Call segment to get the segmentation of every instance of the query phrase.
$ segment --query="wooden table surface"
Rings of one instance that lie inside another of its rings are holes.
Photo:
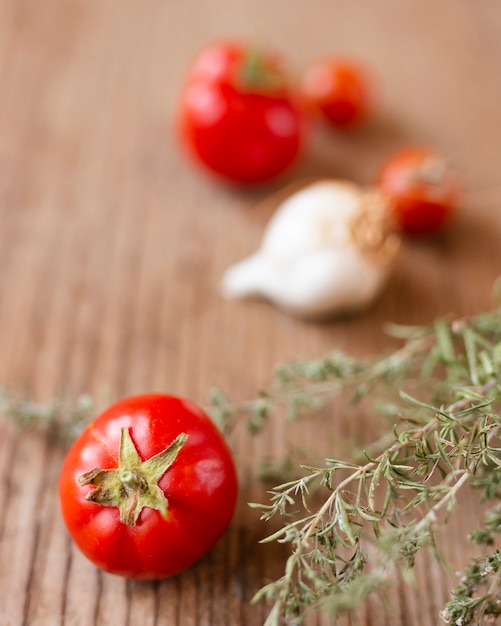
[[[252,398],[270,379],[277,362],[323,356],[336,347],[356,355],[371,355],[390,346],[381,326],[386,322],[427,323],[440,314],[471,314],[489,307],[492,287],[501,266],[500,228],[501,62],[501,9],[498,0],[357,0],[276,0],[185,0],[175,1],[147,0],[0,0],[0,382],[12,391],[41,401],[83,393],[114,399],[152,389],[182,395],[204,405],[210,386],[220,385],[235,399]],[[231,441],[240,470],[241,489],[236,515],[226,536],[205,559],[178,577],[153,584],[138,584],[98,572],[72,545],[64,528],[57,504],[57,480],[63,453],[38,433],[20,433],[8,420],[0,421],[0,625],[5,626],[130,626],[256,626],[263,623],[267,607],[248,602],[268,577],[280,575],[286,553],[257,543],[266,532],[248,501],[265,501],[267,488],[257,478],[257,466],[266,455],[281,455],[284,427],[273,423],[265,436],[253,438],[243,430]],[[406,242],[397,272],[376,304],[362,315],[322,324],[304,323],[262,302],[228,302],[221,299],[216,287],[225,268],[256,248],[269,213],[255,205],[286,184],[308,176],[331,176],[370,184],[382,160],[396,148],[412,143],[430,144],[453,159],[464,180],[463,208],[450,231],[431,241]],[[220,37],[252,36],[281,50],[297,68],[324,54],[345,54],[364,61],[373,71],[377,110],[370,124],[348,136],[315,131],[308,154],[282,180],[249,190],[230,187],[198,171],[181,152],[174,130],[179,91],[190,60],[203,45]],[[426,555],[416,566],[417,585],[410,591],[397,579],[391,593],[394,612],[387,616],[371,598],[358,614],[359,626],[435,626],[451,582]],[[366,437],[371,430],[372,415],[336,415],[331,437]],[[443,536],[443,550],[454,558],[463,552],[464,529],[475,521],[475,509],[468,508]],[[311,616],[308,625],[330,625],[326,616]],[[315,447],[314,427],[307,435],[309,446]]]

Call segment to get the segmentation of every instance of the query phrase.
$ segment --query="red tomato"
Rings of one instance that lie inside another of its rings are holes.
[[[178,573],[198,560],[213,547],[228,527],[234,510],[237,494],[237,478],[232,456],[221,434],[202,410],[183,399],[161,394],[149,394],[125,399],[111,407],[90,424],[69,450],[62,468],[59,485],[62,513],[69,532],[81,551],[96,565],[106,571],[126,577],[141,579],[159,579]]]
[[[452,173],[443,157],[426,148],[411,147],[396,153],[384,164],[379,176],[379,188],[389,197],[397,223],[404,232],[414,235],[426,235],[436,232],[447,224],[456,209],[459,189],[458,180]]]
[[[303,111],[295,99],[284,70],[278,58],[265,51],[255,50],[245,43],[221,42],[202,50],[190,71],[181,101],[180,124],[185,142],[196,159],[212,171],[230,180],[243,183],[261,182],[277,176],[292,164],[300,153],[303,141]]]
[[[368,81],[365,71],[354,62],[329,58],[314,62],[307,67],[300,82],[300,90],[307,105],[314,111],[318,111],[332,125],[338,127],[344,127],[356,125],[366,118],[370,107],[370,97]]]

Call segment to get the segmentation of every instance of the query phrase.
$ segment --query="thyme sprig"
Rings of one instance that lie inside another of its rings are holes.
[[[335,617],[353,609],[372,592],[382,592],[390,583],[398,567],[407,578],[420,549],[426,546],[440,559],[434,535],[437,527],[448,520],[455,507],[459,493],[468,483],[485,497],[499,497],[501,485],[500,417],[501,321],[499,310],[456,321],[443,319],[425,328],[391,327],[391,333],[404,339],[404,345],[389,355],[359,361],[338,352],[321,361],[291,364],[279,369],[270,392],[261,392],[255,401],[235,405],[219,394],[214,408],[228,431],[243,417],[253,432],[261,430],[270,418],[285,415],[291,419],[320,408],[342,392],[352,401],[369,396],[396,418],[392,431],[365,449],[364,459],[327,459],[319,466],[302,464],[294,478],[269,490],[269,503],[250,505],[261,510],[264,523],[279,522],[279,527],[262,541],[287,544],[290,552],[282,577],[262,587],[253,600],[267,599],[272,604],[265,626],[277,626],[283,621],[299,625],[310,609],[325,608]],[[485,615],[491,619],[501,613],[496,552],[474,560],[466,567],[465,581],[455,591],[441,615],[444,621],[455,624],[480,624]],[[476,532],[490,538],[492,546],[499,519],[491,512],[491,523]],[[396,387],[408,387],[411,382],[416,395],[401,390],[396,398],[389,398]]]
[[[279,624],[278,614],[290,619],[300,616],[308,607],[323,603],[327,597],[329,611],[336,616],[348,609],[355,608],[362,596],[381,588],[390,581],[394,566],[412,567],[416,551],[424,545],[433,545],[433,531],[442,513],[450,514],[459,491],[484,463],[498,467],[501,462],[489,444],[490,437],[483,437],[472,424],[480,424],[479,432],[497,435],[499,420],[493,420],[488,410],[498,393],[491,395],[495,385],[490,382],[475,394],[484,397],[482,402],[470,400],[471,405],[462,409],[466,403],[462,401],[446,409],[436,407],[434,416],[423,426],[407,429],[395,438],[395,443],[378,456],[361,465],[331,460],[322,468],[307,467],[308,475],[270,490],[271,504],[259,505],[263,512],[261,518],[267,521],[277,514],[286,519],[292,515],[297,517],[264,540],[287,543],[292,547],[285,574],[280,580],[263,588],[257,595],[274,601],[275,606],[265,626]],[[369,528],[377,544],[376,567],[366,571],[369,536]],[[327,494],[322,504],[312,513],[310,504],[313,494],[312,485],[317,485],[314,492],[317,497],[319,486]],[[298,504],[306,514],[297,515]]]
[[[62,399],[53,399],[45,403],[35,401],[28,397],[19,397],[11,393],[4,387],[0,387],[0,414],[10,419],[21,429],[34,430],[44,434],[53,442],[65,447],[72,443],[89,422],[95,408],[95,402],[89,394],[83,394],[74,399],[70,398]]]
[[[426,355],[431,345],[431,335],[420,336],[421,330],[411,329],[417,336],[412,337],[405,345],[387,356],[363,360],[357,360],[340,351],[335,351],[324,359],[296,363],[282,364],[276,369],[272,386],[270,390],[261,390],[255,399],[241,402],[231,402],[226,394],[219,388],[211,389],[209,397],[209,412],[224,434],[228,437],[236,425],[243,419],[247,419],[247,427],[252,434],[257,434],[265,427],[271,416],[278,412],[285,415],[285,419],[290,422],[302,417],[314,415],[333,398],[348,389],[352,390],[354,400],[360,399],[366,395],[381,382],[405,378],[408,373],[408,366]]]
[[[350,400],[356,402],[371,395],[372,390],[379,390],[375,400],[382,400],[382,389],[389,385],[393,390],[415,379],[426,380],[431,392],[430,397],[440,400],[440,392],[446,397],[450,387],[464,379],[465,366],[471,365],[471,380],[475,386],[480,382],[478,369],[494,376],[501,360],[501,349],[496,350],[488,343],[489,336],[496,344],[496,337],[501,337],[501,319],[496,310],[469,318],[450,320],[442,318],[427,326],[407,326],[388,324],[386,330],[388,334],[403,341],[403,345],[388,354],[358,359],[338,350],[321,359],[281,364],[276,368],[270,389],[260,390],[254,399],[238,402],[230,400],[224,391],[216,387],[210,390],[208,411],[225,435],[229,436],[237,424],[245,419],[249,431],[254,434],[261,432],[271,418],[277,417],[284,418],[289,422],[315,415],[336,396],[348,393]],[[381,407],[396,414],[401,407],[384,402]],[[457,355],[454,343],[460,336],[464,349]],[[436,370],[444,364],[448,366],[445,376]],[[481,361],[477,368],[477,358]]]

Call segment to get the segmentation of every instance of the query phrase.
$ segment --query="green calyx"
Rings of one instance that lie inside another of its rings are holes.
[[[285,86],[285,80],[283,75],[278,66],[269,59],[263,51],[258,48],[252,48],[243,59],[238,78],[241,88],[259,91],[264,93],[273,92]]]
[[[86,499],[102,506],[118,507],[120,512],[120,521],[128,525],[134,526],[143,508],[148,507],[158,510],[165,520],[167,516],[168,501],[158,482],[168,468],[172,465],[181,449],[187,441],[188,434],[182,433],[168,446],[162,451],[146,461],[142,461],[130,435],[128,428],[122,428],[118,457],[119,463],[117,469],[105,469],[95,468],[79,476],[78,481],[81,486],[91,484],[96,487],[87,494]]]

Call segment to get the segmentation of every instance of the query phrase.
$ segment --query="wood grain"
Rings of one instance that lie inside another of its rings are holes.
[[[501,14],[496,0],[471,3],[467,0],[360,0],[216,1],[0,0],[0,381],[16,393],[27,393],[40,400],[88,392],[105,402],[137,392],[159,390],[187,396],[203,404],[212,385],[219,384],[237,399],[249,398],[268,381],[277,362],[321,356],[336,347],[360,356],[387,349],[391,342],[381,331],[384,322],[424,323],[444,313],[467,314],[489,307],[492,287],[501,267],[499,153],[501,138]],[[231,440],[241,472],[241,493],[236,515],[228,534],[206,558],[181,576],[153,584],[135,583],[99,573],[73,547],[64,530],[57,503],[57,477],[63,453],[36,434],[20,433],[4,419],[0,424],[0,624],[7,626],[257,626],[264,622],[266,607],[249,601],[266,579],[281,575],[286,552],[257,542],[266,532],[246,502],[266,499],[266,488],[255,478],[259,462],[268,455],[280,456],[287,434],[282,423],[272,423],[267,437],[253,439],[241,429]],[[428,242],[407,242],[396,274],[377,304],[361,316],[316,325],[294,320],[264,302],[223,302],[216,289],[224,268],[255,249],[271,210],[259,203],[289,183],[308,176],[332,176],[370,184],[385,156],[398,146],[415,142],[433,145],[455,160],[465,181],[464,206],[456,223],[446,234]],[[246,190],[228,187],[195,169],[181,151],[175,130],[176,108],[184,74],[196,50],[216,38],[244,35],[274,44],[300,69],[310,59],[330,53],[354,55],[373,69],[377,111],[368,127],[349,135],[315,131],[306,157],[277,184]],[[425,555],[416,564],[416,587],[410,590],[397,576],[390,595],[394,610],[388,614],[373,597],[358,611],[358,621],[341,620],[342,626],[434,626],[452,581]],[[342,451],[343,439],[371,438],[379,428],[372,415],[359,410],[351,416],[336,412],[327,438],[332,456]],[[475,522],[476,510],[466,505],[466,514],[441,537],[444,551],[457,564],[469,549],[463,538]],[[322,448],[314,427],[299,432],[308,450]],[[328,626],[332,620],[321,614],[309,617],[307,626]]]

